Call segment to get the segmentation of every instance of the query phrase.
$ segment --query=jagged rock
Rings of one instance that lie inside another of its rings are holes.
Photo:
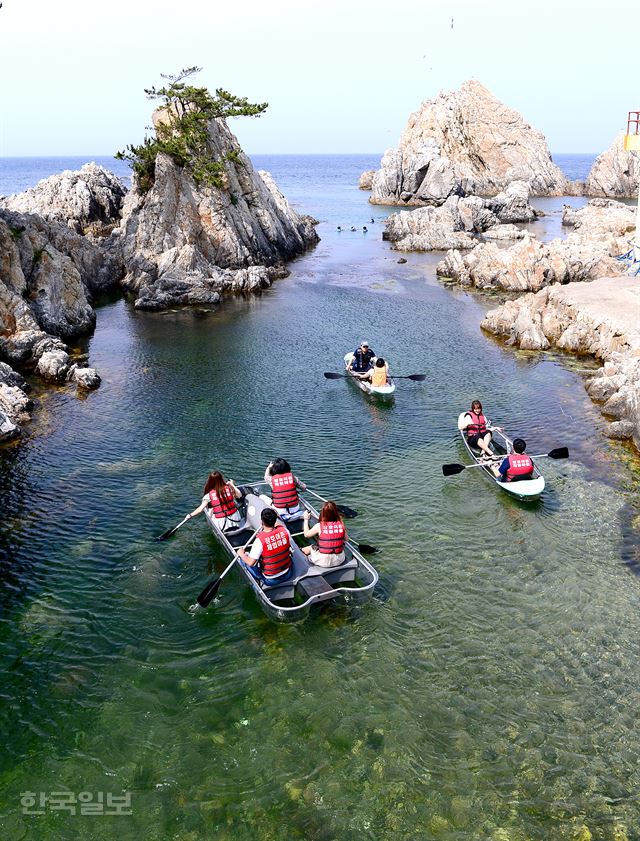
[[[95,314],[90,303],[94,294],[111,288],[116,284],[121,270],[113,259],[104,255],[98,247],[83,237],[56,223],[49,223],[34,215],[23,215],[0,209],[0,336],[10,335],[21,330],[44,330],[52,334],[69,338],[90,331],[95,323]]]
[[[364,172],[360,175],[359,182],[359,189],[371,191],[372,187],[373,180],[376,170],[369,170]]]
[[[20,431],[17,425],[13,423],[6,413],[0,408],[0,442],[4,442],[12,439],[18,436]]]
[[[624,150],[624,132],[620,132],[615,138],[611,147],[596,159],[589,173],[584,189],[585,195],[621,198],[637,198],[640,178],[640,161],[637,156]]]
[[[518,113],[507,108],[476,80],[464,82],[459,91],[438,94],[435,99],[424,102],[419,110],[410,116],[398,148],[387,151],[373,180],[371,202],[375,204],[442,204],[450,195],[494,195],[507,187],[512,181],[527,181],[535,195],[566,195],[572,188],[560,170],[553,162],[543,135],[527,124]]]
[[[76,382],[79,389],[92,390],[98,388],[101,382],[101,379],[96,370],[90,367],[83,367],[73,364],[67,373],[67,380]]]
[[[51,382],[65,382],[70,365],[70,360],[69,356],[65,351],[59,350],[47,351],[40,356],[36,366],[36,372],[45,380]]]
[[[450,251],[435,269],[439,275],[456,280],[464,285],[473,285],[483,289],[530,290],[536,291],[549,284],[588,280],[609,275],[623,274],[626,266],[614,258],[627,250],[628,232],[635,224],[632,210],[617,202],[595,199],[579,211],[565,208],[564,221],[575,229],[563,240],[556,239],[548,243],[541,243],[527,232],[520,242],[507,249],[501,249],[492,243],[477,245],[472,252],[465,255]]]
[[[92,162],[84,165],[79,171],[65,171],[40,181],[36,186],[18,194],[2,199],[0,203],[8,209],[25,214],[35,214],[48,221],[52,221],[69,227],[79,234],[91,233],[99,236],[108,234],[119,222],[126,189],[117,177],[102,167]]]
[[[479,241],[470,234],[486,233],[486,238],[501,239],[520,239],[525,234],[512,225],[501,225],[506,221],[528,222],[536,216],[535,212],[529,203],[529,185],[523,182],[515,182],[495,198],[487,199],[476,196],[463,197],[451,196],[439,207],[428,206],[392,214],[386,219],[383,239],[392,242],[395,249],[405,251],[425,251],[473,248]]]
[[[7,363],[0,362],[0,383],[4,383],[8,386],[16,386],[23,391],[26,391],[28,387],[23,377],[12,369]]]
[[[167,155],[158,155],[155,166],[155,183],[147,193],[140,193],[136,181],[125,202],[120,236],[127,273],[122,285],[134,295],[138,308],[152,309],[181,304],[215,303],[223,291],[243,292],[261,289],[286,272],[283,263],[319,241],[311,219],[300,215],[291,208],[268,173],[256,173],[224,122],[215,119],[209,124],[210,152],[214,159],[226,158],[224,188],[197,187],[186,171],[180,168]]]
[[[640,326],[636,314],[640,305],[640,288],[635,277],[600,277],[590,283],[572,283],[565,286],[555,285],[510,301],[487,313],[482,323],[483,329],[506,338],[508,343],[536,349],[554,346],[577,353],[590,354],[604,361],[602,369],[584,383],[591,398],[601,403],[603,414],[616,419],[607,433],[616,438],[633,438],[636,445],[640,449]]]

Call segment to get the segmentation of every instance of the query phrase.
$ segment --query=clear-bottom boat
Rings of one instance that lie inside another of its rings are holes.
[[[388,383],[383,386],[374,386],[368,381],[354,375],[349,366],[353,358],[353,353],[349,353],[344,356],[345,370],[350,380],[366,393],[372,395],[379,397],[384,397],[388,398],[394,394],[396,387],[391,378],[389,378]]]
[[[296,542],[295,538],[302,539],[303,517],[304,510],[310,511],[309,528],[318,522],[319,514],[305,498],[299,495],[301,512],[284,522],[291,535],[293,574],[286,582],[269,585],[257,580],[242,561],[237,559],[235,566],[251,588],[264,612],[272,619],[279,622],[294,622],[306,619],[313,605],[325,602],[332,602],[353,605],[363,604],[370,599],[379,577],[374,567],[362,556],[353,542],[347,541],[345,548],[345,560],[343,564],[330,568],[314,566]],[[240,507],[243,518],[238,528],[222,531],[216,524],[209,507],[205,512],[209,526],[232,558],[237,549],[244,546],[261,526],[261,511],[270,504],[258,494],[260,488],[269,489],[264,483],[257,482],[242,486],[246,494]]]

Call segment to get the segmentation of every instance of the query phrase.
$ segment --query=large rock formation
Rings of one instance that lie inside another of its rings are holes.
[[[0,356],[13,366],[35,371],[45,380],[56,382],[75,381],[79,388],[93,388],[100,382],[95,370],[74,363],[63,340],[89,332],[95,326],[95,313],[91,305],[94,295],[115,286],[121,272],[120,265],[90,241],[59,224],[48,222],[37,216],[0,210]],[[24,392],[24,380],[4,363],[0,363],[0,425],[4,431],[0,438],[17,433],[16,427],[29,418],[30,401]]]
[[[443,261],[438,264],[436,271],[441,276],[455,280],[463,285],[487,289],[518,291],[538,290],[553,283],[567,284],[571,281],[593,280],[601,276],[623,274],[626,266],[614,258],[626,251],[629,234],[635,227],[634,211],[618,202],[600,199],[595,199],[579,211],[565,208],[563,223],[575,228],[564,240],[556,239],[548,243],[541,243],[529,233],[519,242],[507,249],[488,243],[478,245],[469,253],[463,254],[455,250],[449,251]]]
[[[462,197],[450,196],[441,207],[429,206],[392,214],[386,219],[383,239],[392,242],[394,249],[404,251],[425,251],[473,248],[479,240],[472,235],[485,233],[497,239],[520,239],[525,233],[509,223],[533,221],[536,217],[536,212],[529,203],[529,185],[525,182],[514,182],[503,192],[492,198],[484,199],[477,196]]]
[[[574,189],[553,162],[543,135],[526,123],[520,115],[500,102],[479,82],[471,80],[463,84],[459,91],[439,94],[435,99],[424,102],[418,111],[411,115],[398,147],[386,152],[373,181],[372,203],[413,205],[442,204],[450,195],[494,195],[516,180],[528,181],[534,195],[563,195]]]
[[[545,349],[552,346],[575,353],[589,354],[606,362],[601,370],[586,382],[587,391],[593,399],[601,403],[603,413],[614,420],[609,429],[610,437],[631,438],[640,449],[640,328],[637,316],[640,305],[640,291],[636,277],[600,277],[589,284],[556,285],[508,302],[487,314],[481,325],[484,330],[507,338],[507,344],[516,344],[525,349]]]
[[[618,198],[637,198],[640,182],[640,156],[624,150],[624,132],[620,132],[616,137],[611,147],[596,159],[589,173],[585,186],[585,194],[591,196],[600,196]]]
[[[148,192],[142,193],[136,183],[126,198],[120,235],[126,270],[123,286],[133,294],[137,308],[157,309],[176,304],[215,303],[223,291],[242,292],[268,287],[274,278],[286,275],[284,261],[293,258],[318,241],[311,218],[300,215],[290,207],[268,173],[257,173],[224,122],[215,119],[209,125],[209,148],[212,158],[226,160],[223,188],[197,186],[186,170],[176,165],[170,157],[161,153],[156,159],[154,184]]]
[[[94,163],[87,163],[78,171],[65,171],[40,181],[35,187],[0,200],[0,205],[19,213],[36,214],[46,220],[57,222],[70,228],[79,234],[91,234],[102,236],[109,234],[119,222],[126,191],[121,181],[113,174]]]

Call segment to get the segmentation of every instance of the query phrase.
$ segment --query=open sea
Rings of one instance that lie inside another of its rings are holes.
[[[535,353],[510,349],[479,331],[481,316],[499,300],[443,284],[434,275],[439,255],[409,254],[405,265],[380,237],[388,209],[370,206],[357,185],[360,172],[378,166],[379,156],[252,156],[256,166],[270,170],[293,205],[319,219],[320,245],[290,264],[291,274],[259,297],[226,300],[217,308],[138,313],[123,299],[101,304],[95,332],[83,344],[104,382],[82,400],[68,387],[45,390],[32,379],[37,410],[20,443],[0,448],[0,839],[32,841],[364,840],[521,841],[637,841],[640,837],[640,462],[631,448],[605,438],[605,421],[582,387],[595,362],[555,352]],[[353,538],[375,545],[380,583],[370,603],[358,609],[324,607],[299,626],[270,623],[233,569],[208,610],[190,610],[207,579],[227,562],[201,517],[161,544],[153,539],[198,505],[208,469],[219,468],[236,481],[260,478],[268,460],[282,454],[311,488],[360,512],[348,525]],[[526,438],[533,454],[567,445],[569,461],[539,460],[548,486],[539,502],[527,506],[499,493],[476,469],[444,479],[441,464],[466,461],[456,430],[457,415],[479,396],[491,420]],[[399,379],[393,403],[377,404],[347,382],[323,379],[361,339],[368,339],[396,374],[427,373],[424,384]],[[0,195],[23,189],[61,168],[77,169],[86,159],[0,159]],[[562,203],[583,204],[582,198],[537,200],[548,214],[531,227],[545,238],[559,234]],[[555,156],[570,177],[585,178],[593,156]],[[97,159],[122,175],[127,169],[114,160]]]

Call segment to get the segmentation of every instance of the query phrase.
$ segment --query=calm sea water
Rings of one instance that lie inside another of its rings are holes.
[[[640,627],[638,461],[627,449],[604,438],[602,418],[581,387],[591,363],[556,354],[517,352],[481,334],[477,324],[492,300],[443,286],[435,277],[436,256],[411,254],[404,266],[380,239],[382,208],[371,208],[356,179],[376,158],[258,158],[295,203],[320,219],[321,244],[291,264],[292,273],[261,297],[227,302],[217,311],[136,312],[122,300],[103,305],[87,348],[104,384],[82,401],[69,388],[37,393],[37,415],[22,443],[0,449],[1,683],[0,830],[9,839],[376,839],[587,839],[638,839]],[[352,535],[380,548],[374,560],[382,578],[372,603],[359,610],[323,609],[301,626],[275,626],[264,617],[238,576],[230,573],[209,610],[190,612],[195,596],[226,560],[202,521],[187,524],[168,542],[153,539],[196,505],[208,468],[219,467],[238,481],[259,476],[269,457],[284,454],[311,487],[359,510]],[[566,444],[572,456],[568,462],[542,461],[548,486],[540,502],[528,508],[497,493],[476,470],[444,480],[441,464],[466,460],[455,430],[456,414],[480,395],[490,418],[525,436],[535,454]],[[427,372],[424,385],[400,380],[392,405],[373,403],[347,382],[324,380],[323,370],[340,370],[342,354],[366,337],[398,373]],[[80,816],[44,808],[41,816],[22,815],[20,792],[119,792],[132,791],[132,816]],[[357,225],[357,232],[336,232],[336,224]]]

